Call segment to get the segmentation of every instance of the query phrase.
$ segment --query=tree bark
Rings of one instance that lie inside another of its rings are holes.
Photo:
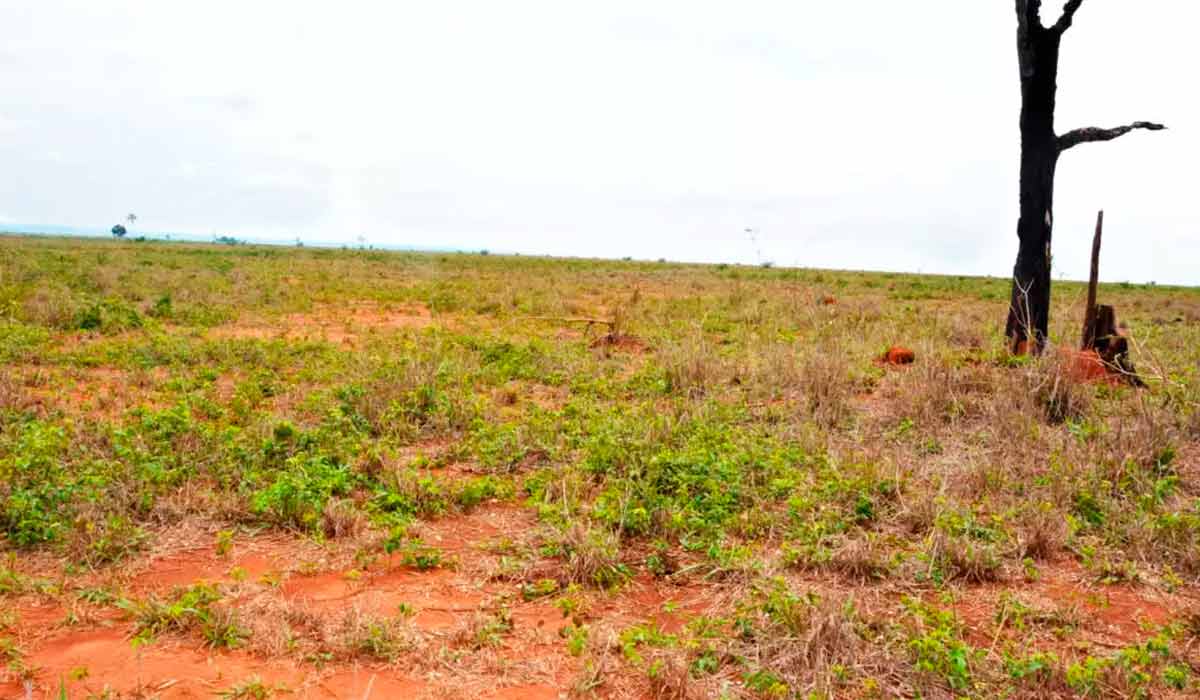
[[[1039,353],[1044,346],[1048,328],[1050,297],[1054,180],[1059,153],[1058,140],[1054,127],[1059,49],[1062,35],[1056,27],[1044,28],[1039,20],[1039,0],[1017,0],[1018,22],[1018,48],[1022,102],[1020,121],[1021,138],[1019,248],[1014,270],[1010,309],[1005,331],[1015,353],[1029,349]]]
[[[1050,27],[1043,26],[1040,16],[1041,0],[1015,0],[1018,23],[1017,39],[1022,101],[1020,120],[1021,139],[1019,245],[1015,266],[1006,331],[1013,352],[1041,352],[1046,342],[1050,304],[1054,182],[1058,158],[1063,151],[1081,143],[1112,140],[1136,129],[1160,130],[1166,127],[1152,122],[1135,122],[1130,125],[1109,129],[1091,127],[1072,131],[1060,137],[1055,133],[1054,116],[1056,101],[1058,62],[1062,36],[1070,27],[1084,0],[1068,0],[1059,20]]]
[[[1167,128],[1163,125],[1151,122],[1139,121],[1129,125],[1107,129],[1095,127],[1088,127],[1074,130],[1062,135],[1058,139],[1058,148],[1060,153],[1082,143],[1107,141],[1115,139],[1137,129],[1144,129],[1154,131],[1159,131]]]

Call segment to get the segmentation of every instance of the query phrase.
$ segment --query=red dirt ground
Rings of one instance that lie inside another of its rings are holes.
[[[22,365],[12,368],[23,390],[23,407],[40,412],[61,411],[66,414],[94,419],[107,419],[121,414],[132,407],[143,406],[152,409],[162,409],[164,405],[156,400],[156,388],[169,377],[165,367],[143,372],[135,372],[109,367],[65,368],[54,366]]]
[[[245,319],[233,324],[215,328],[209,333],[212,337],[238,339],[258,339],[321,340],[332,343],[352,345],[362,337],[375,333],[424,328],[434,323],[431,311],[422,305],[408,305],[401,307],[391,307],[369,302],[358,302],[345,306],[317,306],[311,312],[289,314],[275,321],[256,319]]]
[[[554,596],[525,602],[518,583],[491,579],[486,575],[494,542],[522,539],[537,527],[531,510],[510,504],[490,504],[471,513],[422,524],[413,533],[458,562],[458,567],[419,571],[401,566],[397,557],[381,557],[361,568],[351,566],[355,543],[332,543],[333,553],[312,542],[277,536],[238,538],[228,556],[218,556],[213,545],[184,544],[179,551],[148,554],[112,573],[66,578],[72,585],[85,586],[107,580],[129,597],[167,596],[173,588],[203,581],[223,583],[227,601],[266,596],[332,620],[350,610],[396,618],[402,602],[414,612],[409,621],[433,651],[457,639],[477,621],[503,607],[511,611],[512,629],[503,636],[499,648],[474,651],[451,669],[430,657],[413,666],[412,657],[401,657],[397,664],[330,662],[318,668],[296,656],[271,657],[253,649],[218,651],[206,649],[198,636],[165,635],[138,650],[130,643],[134,624],[118,609],[76,603],[72,592],[53,598],[30,595],[15,599],[15,625],[8,630],[33,670],[33,698],[55,698],[62,681],[73,699],[110,688],[122,697],[210,698],[252,678],[290,691],[289,698],[364,698],[370,685],[370,698],[561,698],[580,670],[578,660],[569,655],[558,630],[569,623],[553,604]],[[638,578],[613,595],[588,590],[587,618],[617,628],[652,619],[668,631],[677,631],[692,616],[714,604],[702,588],[678,587],[649,578]],[[0,674],[0,698],[25,698],[22,682]],[[52,571],[41,571],[44,578],[63,580]],[[256,583],[265,577],[279,585]],[[65,624],[70,611],[76,620]]]
[[[1106,647],[1118,647],[1143,641],[1174,618],[1172,613],[1191,605],[1182,595],[1170,595],[1151,587],[1125,584],[1105,585],[1098,582],[1075,561],[1065,560],[1042,565],[1037,580],[1020,585],[1012,582],[968,587],[962,591],[959,602],[953,607],[966,627],[968,640],[986,649],[995,639],[1005,637],[996,633],[996,612],[1002,608],[1000,597],[1006,592],[1038,611],[1062,617],[1076,627],[1063,641],[1048,633],[1042,641],[1049,648],[1075,645],[1084,640]]]

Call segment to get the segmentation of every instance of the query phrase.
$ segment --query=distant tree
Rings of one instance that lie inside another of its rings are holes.
[[[1067,150],[1082,143],[1113,140],[1136,129],[1161,130],[1163,125],[1149,122],[1138,122],[1109,129],[1090,127],[1078,129],[1058,135],[1054,124],[1060,44],[1084,0],[1068,0],[1060,18],[1050,27],[1043,26],[1040,16],[1041,0],[1015,0],[1018,23],[1017,39],[1022,101],[1020,120],[1021,137],[1019,249],[1015,265],[1006,334],[1015,353],[1027,348],[1036,353],[1041,351],[1046,341],[1050,301],[1054,179],[1059,156]]]
[[[131,212],[124,218],[129,224],[131,228],[136,222],[138,218],[137,215]]]
[[[118,224],[113,226],[111,230],[111,234],[116,238],[120,239],[125,237],[127,233],[126,229],[122,224]]]

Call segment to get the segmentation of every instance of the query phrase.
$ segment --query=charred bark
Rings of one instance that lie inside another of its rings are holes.
[[[1165,126],[1156,123],[1140,121],[1129,125],[1107,129],[1095,127],[1088,127],[1074,130],[1063,135],[1058,138],[1058,148],[1060,153],[1081,143],[1110,141],[1137,129],[1144,129],[1154,131],[1165,130]]]
[[[1022,104],[1020,119],[1021,149],[1020,178],[1020,214],[1018,224],[1019,249],[1014,269],[1010,311],[1006,331],[1015,351],[1023,350],[1022,344],[1033,338],[1033,351],[1038,352],[1043,347],[1048,329],[1050,295],[1054,181],[1059,152],[1054,126],[1059,52],[1062,34],[1055,28],[1043,28],[1039,14],[1040,0],[1017,0],[1018,22],[1018,54],[1020,71]]]
[[[1158,130],[1165,127],[1148,121],[1112,129],[1089,128],[1076,130],[1059,137],[1055,132],[1054,117],[1056,102],[1058,63],[1062,37],[1071,25],[1084,0],[1069,0],[1059,21],[1050,27],[1043,26],[1040,16],[1041,0],[1015,0],[1018,23],[1017,41],[1022,101],[1021,117],[1020,212],[1017,230],[1019,241],[1006,332],[1014,352],[1041,352],[1046,341],[1051,295],[1051,246],[1053,230],[1054,177],[1060,153],[1080,143],[1110,140],[1136,129]]]

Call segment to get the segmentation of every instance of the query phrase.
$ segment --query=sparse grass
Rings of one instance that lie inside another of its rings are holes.
[[[1065,578],[1143,595],[1194,595],[1200,588],[1200,295],[1194,289],[1105,285],[1100,293],[1130,325],[1148,390],[1078,383],[1054,350],[1041,358],[1011,358],[1002,349],[1006,280],[678,264],[0,237],[0,546],[10,557],[0,569],[0,598],[75,596],[88,605],[111,605],[117,589],[71,587],[77,573],[109,574],[144,556],[165,529],[197,519],[211,525],[204,547],[232,565],[249,533],[285,532],[320,542],[330,553],[362,552],[364,568],[389,554],[413,576],[474,575],[505,590],[454,634],[421,636],[411,620],[353,612],[333,620],[250,581],[240,581],[236,606],[216,586],[153,594],[125,605],[142,636],[173,634],[203,644],[332,663],[357,658],[416,663],[426,643],[440,662],[475,669],[525,639],[515,607],[560,604],[569,621],[560,646],[580,664],[580,692],[642,690],[658,697],[950,696],[1152,695],[1193,690],[1187,636],[1143,632],[1116,651],[1100,644],[1087,614],[1024,598],[996,600],[994,614],[962,618],[941,597],[1039,585],[1052,594]],[[493,551],[447,547],[410,533],[500,502],[537,512],[538,526]],[[607,614],[647,583],[719,591],[723,608],[686,614],[686,626],[667,632],[653,621],[614,628]],[[1056,284],[1053,341],[1070,346],[1077,332],[1078,284]],[[892,343],[916,350],[916,364],[898,369],[875,362]],[[67,567],[60,584],[26,562],[53,553]],[[608,341],[568,320],[610,320]],[[228,697],[266,697],[249,681],[226,691]]]
[[[177,589],[169,600],[161,600],[154,596],[140,601],[122,601],[120,605],[133,618],[135,635],[141,640],[152,641],[161,634],[168,633],[184,634],[198,632],[203,639],[206,646],[213,648],[234,648],[241,645],[248,633],[241,623],[235,608],[221,603],[222,596],[216,587],[208,584],[198,584],[185,589]]]
[[[335,633],[337,648],[345,658],[365,658],[380,661],[394,661],[403,652],[411,650],[415,644],[415,640],[406,623],[401,620],[390,618],[381,618],[365,614],[352,609],[344,615],[340,625]]]
[[[286,693],[288,689],[266,684],[258,677],[252,677],[218,693],[218,697],[224,700],[266,700],[281,692]]]

